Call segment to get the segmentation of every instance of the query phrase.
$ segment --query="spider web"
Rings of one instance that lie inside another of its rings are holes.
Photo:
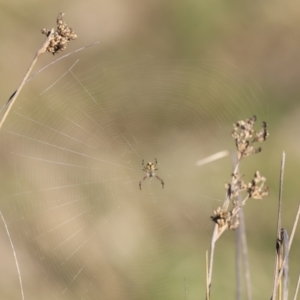
[[[3,184],[1,211],[16,257],[7,262],[11,270],[7,276],[15,287],[16,299],[20,299],[20,285],[25,299],[63,299],[184,299],[204,295],[205,277],[205,252],[209,247],[210,234],[213,225],[209,217],[225,196],[223,185],[232,170],[230,157],[199,166],[198,161],[213,154],[234,149],[230,134],[233,122],[256,113],[264,118],[265,112],[253,89],[239,70],[222,62],[210,61],[158,61],[150,57],[117,61],[102,61],[101,54],[94,50],[70,58],[63,63],[35,77],[21,96],[0,133],[2,157],[6,158],[3,164],[2,180]],[[157,178],[146,179],[139,190],[139,182],[145,173],[142,169],[142,159],[146,162],[158,160],[156,174],[164,180],[164,190]],[[12,252],[8,239],[5,251]],[[20,279],[17,283],[16,261]]]

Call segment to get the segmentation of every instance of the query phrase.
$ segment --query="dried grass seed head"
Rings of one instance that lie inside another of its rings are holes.
[[[211,216],[212,221],[216,223],[218,226],[218,232],[229,229],[232,230],[236,229],[239,225],[240,223],[240,219],[238,213],[233,213],[233,210],[229,211],[225,211],[220,207],[218,207],[215,211],[214,209],[214,214],[215,215]]]
[[[264,197],[268,195],[268,187],[265,187],[266,178],[260,175],[259,171],[255,171],[254,177],[250,182],[246,184],[242,179],[242,175],[238,174],[239,173],[232,174],[232,181],[231,183],[227,183],[225,184],[225,188],[227,191],[227,197],[233,201],[235,201],[238,197],[241,192],[246,191],[247,191],[248,197],[250,198],[257,199],[261,200]]]
[[[254,126],[257,119],[255,115],[253,117],[245,120],[241,120],[234,124],[233,125],[232,137],[234,138],[238,154],[238,158],[239,160],[244,157],[260,152],[261,152],[261,147],[255,147],[252,145],[256,142],[261,142],[265,141],[269,134],[267,130],[267,123],[265,122],[262,123],[262,127],[258,133],[255,131]]]
[[[221,233],[228,229],[236,229],[239,225],[239,211],[249,198],[260,199],[268,195],[268,188],[264,186],[266,178],[260,175],[259,171],[255,172],[254,177],[251,182],[246,183],[242,180],[243,176],[236,170],[231,176],[231,183],[225,183],[226,193],[226,198],[224,202],[223,207],[219,207],[213,212],[213,216],[211,216],[212,221],[216,223],[218,227],[218,232]],[[261,142],[265,141],[269,134],[267,130],[267,123],[263,121],[262,127],[258,133],[253,129],[257,118],[254,116],[248,119],[239,121],[233,125],[232,135],[235,140],[238,153],[238,159],[261,151],[261,147],[255,148],[252,144],[256,142]],[[243,200],[239,200],[240,192],[246,191],[247,195]],[[229,199],[231,204],[231,209],[228,210]]]
[[[76,40],[77,36],[70,26],[68,26],[66,22],[62,19],[64,15],[64,13],[59,13],[56,23],[57,23],[57,28],[54,32],[52,37],[47,48],[47,51],[52,53],[54,55],[60,51],[64,51],[66,49],[67,45],[71,40]],[[44,28],[43,28],[41,32],[47,36],[51,35],[51,30]]]
[[[266,178],[260,175],[259,171],[256,171],[253,179],[248,185],[247,190],[249,197],[254,199],[261,200],[265,197],[268,196],[268,187],[265,187],[264,185],[266,181]]]

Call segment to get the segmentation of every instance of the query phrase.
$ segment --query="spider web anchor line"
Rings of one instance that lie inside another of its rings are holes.
[[[14,258],[15,261],[18,274],[19,281],[21,292],[22,300],[24,300],[25,299],[23,287],[22,279],[19,265],[15,249],[11,238],[10,233],[7,226],[6,222],[0,209],[0,212],[1,218],[5,227],[6,232],[10,242],[11,247],[13,252]]]

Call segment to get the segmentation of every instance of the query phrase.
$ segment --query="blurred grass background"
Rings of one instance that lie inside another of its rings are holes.
[[[40,32],[41,27],[52,27],[58,12],[66,12],[65,19],[78,35],[78,40],[69,46],[68,52],[99,40],[101,56],[104,60],[116,61],[128,57],[132,58],[147,55],[163,60],[183,61],[207,60],[232,64],[242,71],[237,76],[247,75],[237,78],[247,85],[253,85],[253,81],[248,83],[248,78],[253,78],[260,90],[258,97],[267,114],[258,117],[268,122],[271,134],[269,140],[263,147],[268,159],[261,155],[246,162],[245,167],[255,164],[262,166],[262,173],[268,178],[271,194],[269,198],[260,203],[249,205],[246,211],[248,242],[250,249],[250,262],[255,298],[265,298],[270,296],[272,279],[275,238],[276,210],[280,161],[282,150],[286,151],[287,157],[285,176],[283,214],[283,226],[290,231],[297,204],[299,192],[300,141],[299,136],[300,111],[298,82],[300,70],[297,64],[300,54],[299,25],[299,2],[262,1],[243,2],[233,1],[161,1],[114,0],[110,1],[0,1],[0,28],[1,44],[0,53],[1,75],[1,98],[3,104],[18,85],[35,53],[45,39]],[[184,265],[178,269],[194,270],[195,278],[188,277],[188,299],[204,296],[204,257],[195,253],[175,251],[173,243],[169,250],[166,246],[160,258],[168,273],[167,279],[158,269],[152,284],[147,274],[141,274],[147,295],[127,294],[101,295],[106,299],[172,299],[172,288],[167,295],[160,294],[158,282],[163,286],[173,287],[174,294],[179,290],[172,277],[177,273],[176,267],[179,261]],[[233,284],[234,278],[233,245],[229,232],[227,238],[220,241],[220,250],[216,260],[216,268],[213,279],[213,297],[228,295],[228,300],[234,295]],[[1,231],[3,260],[0,283],[3,299],[20,299],[14,263],[4,227]],[[31,295],[30,299],[55,299],[36,284],[39,275],[33,259],[28,264],[24,273],[26,277],[25,291]],[[299,271],[298,257],[300,242],[298,231],[291,255],[291,293],[295,286],[296,276]],[[126,277],[126,264],[123,275],[113,281],[120,291],[125,289],[122,285],[138,285],[137,279]],[[39,60],[37,69],[52,61],[51,55],[45,55]],[[59,67],[61,71],[70,66],[63,62],[47,73],[52,78]],[[194,243],[209,248],[209,228],[205,238]],[[186,238],[187,231],[175,237],[190,246],[191,240]],[[3,173],[1,178],[9,183],[10,177]],[[6,166],[5,170],[9,173],[10,163],[5,161]],[[164,239],[171,232],[166,232],[158,238]],[[35,87],[30,85],[30,93],[34,95]],[[138,262],[134,274],[140,274]],[[2,159],[5,160],[7,154],[2,150]],[[18,248],[18,254],[22,260],[22,251]],[[58,289],[53,280],[53,290]],[[112,272],[109,265],[105,272]],[[144,261],[142,255],[136,261]],[[77,300],[77,295],[74,291],[73,297]],[[90,294],[90,300],[97,296]],[[150,246],[144,241],[145,248]],[[249,116],[255,112],[249,112]]]

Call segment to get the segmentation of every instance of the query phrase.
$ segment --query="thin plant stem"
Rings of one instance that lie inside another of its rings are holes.
[[[299,202],[298,208],[295,219],[293,226],[291,236],[290,234],[289,247],[289,251],[291,248],[292,242],[294,237],[297,226],[299,221],[300,213],[300,204]]]
[[[211,242],[209,262],[208,281],[207,285],[208,287],[208,295],[210,295],[211,286],[212,278],[212,274],[214,258],[215,249],[216,243],[217,241],[220,237],[227,229],[228,228],[224,226],[221,228],[220,229],[217,223],[216,225],[215,223],[211,241]]]
[[[292,232],[289,240],[287,252],[288,250],[288,254],[291,248],[293,240],[297,226],[299,221],[300,213],[300,204],[299,204],[295,219],[293,226]],[[277,286],[278,284],[283,272],[285,264],[287,263],[287,256],[285,256],[283,261],[282,264],[282,268],[280,269],[277,281]]]
[[[242,261],[244,262],[244,266],[246,286],[247,298],[248,300],[252,300],[252,293],[251,286],[250,271],[248,253],[247,246],[247,242],[245,228],[245,219],[243,210],[243,206],[247,198],[243,201],[241,200],[241,196],[239,193],[238,197],[238,201],[240,204],[240,208],[237,213],[239,216],[240,224],[236,231],[236,289],[236,298],[237,300],[241,299],[241,289],[242,265]],[[237,157],[234,154],[232,157],[233,164],[235,167],[235,171],[238,172],[238,168],[239,166]]]
[[[243,230],[241,225],[244,224],[244,220],[241,220],[240,218],[240,224],[238,228],[236,229],[235,234],[235,243],[236,249],[235,254],[236,278],[236,300],[241,300],[242,294],[242,287],[241,283],[242,271],[242,257],[241,252],[242,254],[241,245],[241,237],[242,233],[241,231]],[[242,210],[240,210],[238,214],[240,216],[241,216]]]
[[[275,300],[276,299],[277,289],[279,277],[279,269],[280,253],[279,253],[281,233],[281,219],[282,201],[283,181],[284,176],[285,160],[285,152],[283,152],[282,155],[281,165],[280,172],[279,193],[278,211],[277,220],[277,224],[276,243],[275,264],[274,272],[273,289],[271,300]]]
[[[240,238],[242,253],[242,260],[244,263],[245,277],[247,300],[252,300],[252,294],[251,281],[250,270],[249,261],[248,250],[246,234],[244,212],[242,208],[239,213],[240,215],[240,222],[241,234]]]
[[[210,254],[209,262],[208,281],[207,285],[208,287],[208,296],[210,296],[211,285],[212,279],[212,274],[214,257],[215,247],[217,241],[227,228],[228,227],[224,226],[221,228],[219,228],[218,224],[215,224],[213,232],[211,241]],[[222,209],[227,210],[230,202],[230,198],[226,194],[226,198],[223,204]],[[238,171],[239,166],[239,162],[237,162],[234,169],[234,173],[237,173]]]
[[[212,162],[222,158],[228,156],[229,152],[230,151],[224,150],[223,150],[202,159],[197,161],[196,164],[198,166],[202,166],[206,164],[208,164]]]
[[[297,298],[300,286],[300,273],[299,275],[296,288],[295,293],[293,300],[297,300]]]
[[[47,51],[53,54],[55,54],[66,49],[67,45],[71,40],[76,40],[77,36],[73,30],[67,24],[67,23],[62,20],[64,13],[59,13],[56,20],[57,28],[54,32],[54,29],[49,30],[44,28],[40,31],[48,37],[46,39],[40,48],[35,55],[28,69],[19,86],[16,91],[12,94],[8,100],[3,106],[0,111],[1,114],[3,110],[4,113],[0,121],[0,130],[5,121],[12,107],[23,87],[28,80],[29,76],[33,69],[37,61],[41,55]]]
[[[210,296],[211,284],[212,280],[212,276],[213,264],[214,258],[215,244],[218,238],[218,225],[216,224],[215,223],[214,228],[211,241],[209,264],[208,278],[207,287],[208,287],[207,296],[206,300],[209,300]]]
[[[283,254],[283,258],[282,265],[280,270],[283,270],[282,277],[282,296],[283,300],[288,300],[288,294],[289,274],[289,239],[287,231],[284,229],[281,230],[281,234],[282,248],[284,249]]]
[[[210,298],[210,294],[209,279],[209,266],[208,255],[208,251],[206,251],[206,300],[209,300]]]
[[[49,33],[45,41],[35,55],[25,75],[16,91],[13,93],[6,103],[2,109],[5,109],[5,113],[0,121],[0,128],[1,130],[2,126],[6,119],[14,103],[27,80],[34,66],[41,55],[46,52],[47,48],[48,47],[50,42],[53,38],[54,29],[52,29]]]

